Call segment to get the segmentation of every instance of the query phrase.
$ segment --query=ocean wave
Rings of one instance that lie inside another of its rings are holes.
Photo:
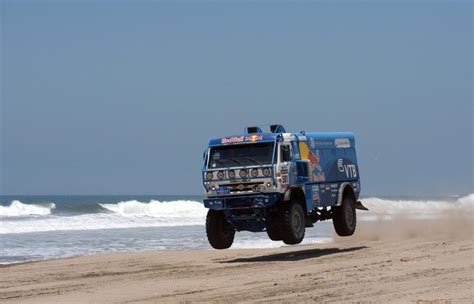
[[[465,206],[471,209],[471,211],[472,211],[474,204],[474,193],[466,196],[462,197],[457,200],[457,203],[463,206]]]
[[[89,230],[112,229],[132,228],[161,227],[204,225],[207,210],[202,203],[195,201],[182,201],[178,200],[165,202],[153,201],[149,203],[145,203],[137,201],[128,201],[115,204],[98,204],[103,208],[109,211],[109,213],[97,213],[63,216],[65,215],[52,215],[47,217],[23,218],[11,220],[3,220],[0,226],[0,234],[7,234],[56,231]]]
[[[77,214],[64,214],[51,211],[57,206],[53,204],[24,204],[19,201],[13,201],[10,206],[0,207],[0,234],[58,231],[111,229],[126,228],[167,227],[199,225],[204,226],[207,210],[201,202],[188,200],[162,201],[153,200],[147,203],[133,200],[113,204],[109,203],[96,203],[99,209],[95,213]],[[454,212],[472,215],[474,204],[474,193],[453,201],[445,200],[400,200],[386,199],[374,197],[362,199],[363,204],[369,208],[368,212],[362,211],[358,213],[358,219],[368,221],[380,219],[389,220],[398,215],[402,215],[414,218],[433,218]]]
[[[435,218],[448,213],[459,212],[468,214],[473,212],[474,204],[474,194],[470,194],[453,201],[443,200],[401,200],[383,199],[375,197],[366,198],[361,200],[363,203],[370,211],[361,213],[361,219],[391,219],[395,216],[405,216],[413,218]]]
[[[181,200],[160,202],[162,201],[153,200],[148,203],[139,202],[135,200],[121,202],[114,204],[98,204],[102,207],[114,213],[124,216],[146,216],[160,218],[193,218],[197,217],[201,218],[205,217],[207,211],[204,207],[202,203],[195,201]]]
[[[0,217],[17,217],[21,216],[40,215],[50,215],[52,211],[57,206],[53,203],[39,204],[25,204],[18,200],[14,200],[9,206],[0,206]]]

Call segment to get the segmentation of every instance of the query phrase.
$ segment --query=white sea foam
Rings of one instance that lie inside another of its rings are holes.
[[[361,218],[365,220],[386,219],[391,219],[395,216],[403,215],[412,218],[435,218],[451,212],[473,213],[474,203],[474,194],[470,194],[453,201],[437,200],[399,200],[383,199],[374,197],[362,199],[363,204],[370,210],[367,212],[360,212]]]
[[[459,198],[457,201],[457,203],[468,208],[472,211],[474,207],[474,193],[472,194],[470,194],[464,197]]]
[[[15,200],[8,206],[0,206],[0,217],[13,217],[33,215],[47,215],[51,214],[51,211],[56,208],[55,203],[50,203],[38,205],[39,204],[25,204],[20,201]]]
[[[152,201],[149,203],[144,203],[136,201],[128,201],[115,204],[99,204],[104,208],[112,212],[109,213],[97,213],[68,216],[60,215],[53,215],[31,218],[22,218],[11,220],[3,220],[0,225],[0,234],[37,232],[58,231],[111,229],[122,228],[161,227],[179,226],[202,225],[205,223],[206,210],[202,203],[195,201],[172,201],[166,202]]]
[[[148,203],[136,201],[128,201],[115,204],[98,204],[109,212],[74,215],[55,215],[50,212],[56,207],[54,204],[38,205],[24,204],[15,200],[10,206],[0,207],[0,234],[26,233],[33,232],[83,230],[93,230],[123,228],[161,227],[204,225],[207,210],[201,202],[178,200],[169,202],[152,201]],[[393,200],[377,198],[370,198],[362,199],[363,204],[369,208],[368,212],[358,212],[358,219],[363,220],[390,219],[397,215],[406,215],[417,218],[433,218],[451,212],[473,213],[474,203],[474,193],[453,201],[405,200]],[[250,246],[244,243],[236,245],[243,247]]]
[[[206,215],[206,210],[203,206],[203,204],[195,201],[180,200],[176,201],[162,202],[154,200],[148,203],[145,203],[134,200],[130,201],[127,201],[114,204],[98,204],[102,207],[117,214],[128,217],[139,216],[145,216],[154,217],[162,219],[179,218],[188,218],[192,219],[197,217],[201,218]]]

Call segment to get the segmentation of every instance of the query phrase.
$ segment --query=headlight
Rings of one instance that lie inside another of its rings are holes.
[[[234,179],[235,177],[235,171],[234,170],[230,170],[229,172],[228,170],[228,175],[229,179]]]
[[[213,178],[213,172],[206,172],[205,177],[206,180],[212,180]]]
[[[267,177],[269,177],[271,174],[271,170],[268,168],[264,168],[262,171],[263,175]]]
[[[217,174],[218,179],[220,180],[224,179],[224,175],[225,176],[223,171],[219,171]]]
[[[245,178],[247,175],[247,170],[243,169],[241,171],[240,169],[239,175],[241,178]]]
[[[252,169],[251,172],[251,176],[255,178],[258,176],[258,169]]]

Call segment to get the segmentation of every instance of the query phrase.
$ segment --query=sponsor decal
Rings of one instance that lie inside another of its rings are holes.
[[[301,160],[307,160],[309,161],[309,165],[310,177],[311,178],[316,181],[325,181],[325,176],[321,166],[320,155],[320,150],[318,149],[314,152],[310,149],[306,143],[302,143],[300,142],[299,146],[300,150],[300,154]],[[310,140],[310,145],[314,142],[314,138]]]
[[[258,141],[263,139],[263,136],[261,135],[250,135],[252,136],[247,136],[245,137],[245,141]]]
[[[343,173],[344,171],[344,166],[343,159],[338,159],[337,164],[337,165],[339,172]]]
[[[325,176],[323,172],[319,172],[321,173],[316,174],[314,177],[316,181],[324,182],[325,180]]]
[[[344,164],[344,160],[342,159],[338,159],[337,164],[337,165],[339,172],[344,173],[345,173],[346,177],[349,178],[357,178],[357,169],[355,165],[353,164]]]
[[[230,189],[226,187],[219,187],[216,192],[218,194],[228,194],[230,193]]]
[[[310,150],[308,150],[308,152],[307,159],[308,159],[310,163],[311,169],[313,171],[317,170],[318,171],[322,171],[322,169],[320,163],[320,154],[319,150],[316,150],[316,154],[314,153]]]
[[[319,202],[320,200],[319,189],[319,185],[313,185],[311,189],[312,191],[312,198],[313,202]]]
[[[249,136],[239,136],[229,137],[225,137],[221,139],[221,143],[224,144],[236,143],[247,142],[259,141],[263,139],[263,136],[261,135],[251,135]]]
[[[337,138],[336,140],[335,138],[335,143],[336,148],[350,148],[350,140],[347,138]]]
[[[237,137],[232,137],[226,138],[222,138],[221,141],[222,144],[233,143],[243,142],[245,138],[244,136],[241,136]]]

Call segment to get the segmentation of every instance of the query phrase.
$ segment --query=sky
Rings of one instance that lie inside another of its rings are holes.
[[[198,1],[161,2],[109,1],[1,1],[0,81],[0,194],[203,194],[201,179],[202,155],[209,138],[239,133],[248,125],[280,123],[289,131],[350,131],[355,133],[363,195],[459,195],[473,193],[473,6],[471,1],[394,1],[334,2]]]

